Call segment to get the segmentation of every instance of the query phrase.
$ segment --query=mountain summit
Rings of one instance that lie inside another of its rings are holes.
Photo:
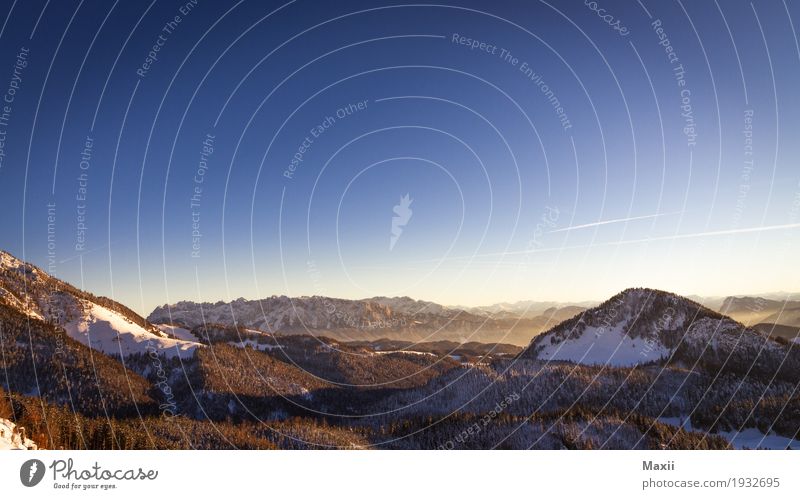
[[[590,365],[605,365],[624,367],[653,363],[669,362],[692,366],[700,365],[719,370],[734,369],[754,373],[786,374],[788,364],[796,364],[798,354],[785,342],[775,341],[731,319],[684,297],[659,290],[636,288],[623,291],[600,305],[558,325],[534,339],[520,357],[552,361],[568,361]]]

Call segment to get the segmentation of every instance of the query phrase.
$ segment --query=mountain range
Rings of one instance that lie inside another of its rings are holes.
[[[760,322],[793,305],[775,300],[734,298],[720,302],[732,315],[758,311],[753,328],[691,299],[655,289],[628,289],[599,304],[526,303],[464,310],[406,298],[337,299],[322,297],[284,297],[212,303],[183,302],[157,308],[146,319],[116,301],[80,290],[5,252],[0,252],[0,344],[4,373],[0,381],[0,447],[15,448],[465,448],[622,448],[800,448],[797,436],[800,431],[800,353],[790,325]]]
[[[307,334],[330,337],[343,341],[360,341],[385,339],[418,342],[444,341],[494,343],[508,343],[523,346],[528,344],[533,336],[586,309],[579,306],[522,307],[500,311],[450,308],[435,303],[415,300],[407,297],[393,298],[377,297],[360,300],[347,300],[320,296],[302,297],[273,296],[259,300],[238,299],[231,302],[201,303],[182,301],[175,304],[158,307],[149,314],[148,320],[153,323],[178,324],[190,329],[203,324],[214,323],[228,325],[238,325],[267,332],[277,332],[283,334]]]
[[[457,342],[504,343],[526,347],[533,338],[567,320],[580,318],[594,303],[589,302],[573,303],[541,302],[528,301],[498,304],[482,307],[450,307],[406,297],[377,297],[358,300],[339,299],[321,296],[301,297],[274,296],[259,300],[247,300],[242,298],[229,302],[202,303],[183,301],[158,307],[151,312],[147,319],[154,324],[177,324],[189,329],[204,324],[223,324],[285,334],[308,334],[333,338],[342,341],[374,341],[383,339],[414,342],[453,341]],[[723,299],[711,299],[717,308],[708,308],[697,301],[688,299],[696,307],[719,313],[760,331],[774,330],[774,334],[789,339],[795,338],[800,327],[800,301],[731,296]]]

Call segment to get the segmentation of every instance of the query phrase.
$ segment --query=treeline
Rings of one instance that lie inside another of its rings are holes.
[[[240,423],[200,421],[185,417],[166,417],[148,416],[139,418],[89,417],[74,413],[68,407],[47,403],[38,398],[12,394],[0,389],[0,417],[14,421],[41,449],[96,449],[100,450],[183,449],[290,449],[362,448],[370,445],[364,429],[349,430],[329,425],[323,421],[305,418],[297,418],[259,423]]]
[[[379,441],[385,442],[381,447],[396,449],[534,449],[547,450],[570,449],[584,450],[601,449],[726,449],[730,446],[725,439],[719,436],[687,431],[638,414],[621,415],[616,411],[598,411],[582,407],[574,407],[562,412],[539,412],[526,417],[502,412],[493,418],[482,415],[458,412],[439,418],[428,416],[411,418],[391,423],[381,428]]]

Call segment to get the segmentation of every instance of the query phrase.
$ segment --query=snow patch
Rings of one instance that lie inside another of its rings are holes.
[[[390,351],[375,351],[374,354],[382,355],[395,354],[408,354],[424,356],[431,356],[435,357],[436,355],[433,353],[427,352],[423,352],[408,350],[394,350]]]
[[[252,348],[260,351],[273,350],[280,347],[272,344],[259,343],[251,339],[247,339],[239,342],[228,342],[229,344],[238,348],[244,348],[248,346]]]
[[[155,326],[168,335],[178,340],[194,342],[198,342],[198,338],[190,332],[190,330],[176,326],[174,326],[167,324],[155,324]]]

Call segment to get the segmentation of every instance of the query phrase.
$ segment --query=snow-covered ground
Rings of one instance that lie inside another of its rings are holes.
[[[424,352],[408,350],[394,350],[390,351],[376,351],[372,353],[379,355],[398,354],[406,354],[424,356],[431,356],[435,357],[436,355],[432,353],[428,352]]]
[[[588,326],[578,338],[571,338],[562,342],[552,344],[545,340],[543,344],[543,348],[538,354],[538,358],[544,360],[559,360],[577,362],[589,365],[609,365],[627,367],[656,360],[669,355],[669,349],[658,343],[649,343],[641,338],[633,339],[623,333],[623,323],[614,327],[605,329]]]
[[[800,450],[800,441],[772,433],[766,434],[755,428],[746,428],[739,432],[733,431],[719,432],[715,434],[723,437],[729,441],[735,449],[760,449],[783,450],[789,448],[796,450]],[[658,420],[671,426],[682,427],[686,430],[706,433],[705,429],[693,428],[688,417],[663,417]]]
[[[755,449],[761,448],[766,449],[777,449],[781,450],[789,448],[796,450],[800,450],[800,441],[777,435],[773,433],[766,435],[755,428],[747,428],[738,433],[734,431],[728,432],[720,432],[719,434],[729,440],[735,448],[740,449],[744,448]]]
[[[64,328],[70,337],[94,349],[108,354],[125,356],[136,353],[148,353],[152,351],[171,357],[179,356],[183,358],[191,357],[196,349],[202,345],[196,342],[161,337],[128,320],[120,314],[106,308],[90,302],[84,302],[85,310],[82,316],[65,325]]]
[[[33,450],[37,449],[37,445],[31,440],[27,438],[23,438],[21,434],[17,429],[15,424],[9,420],[0,418],[0,450]]]
[[[174,326],[167,324],[156,324],[156,326],[163,332],[179,340],[185,341],[196,342],[198,341],[198,338],[190,332],[190,330],[176,326]]]

